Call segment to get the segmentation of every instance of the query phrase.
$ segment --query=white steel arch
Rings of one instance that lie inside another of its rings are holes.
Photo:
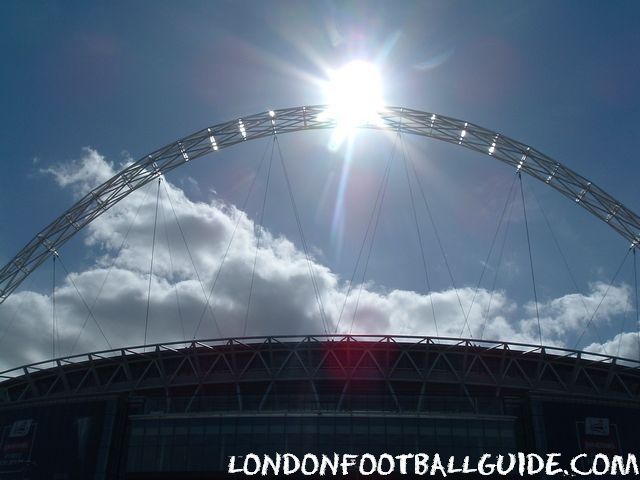
[[[335,128],[336,122],[321,115],[328,108],[322,105],[294,107],[260,113],[232,120],[203,129],[165,146],[143,157],[88,193],[65,212],[44,228],[5,265],[0,270],[0,303],[4,302],[23,280],[78,231],[132,192],[150,182],[158,176],[204,155],[243,142],[276,134],[306,130]],[[475,124],[433,113],[400,107],[385,107],[377,124],[367,124],[360,128],[388,130],[428,137],[454,144],[491,156],[543,182],[574,201],[622,235],[636,249],[640,243],[640,217],[592,182],[532,147]]]

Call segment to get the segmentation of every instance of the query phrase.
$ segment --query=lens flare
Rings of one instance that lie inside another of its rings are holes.
[[[338,148],[346,138],[351,135],[356,127],[379,122],[379,114],[383,108],[382,82],[380,73],[376,65],[360,60],[351,62],[342,68],[330,73],[330,79],[325,90],[328,107],[322,116],[322,120],[333,120],[336,124],[336,131],[331,143],[333,148]]]

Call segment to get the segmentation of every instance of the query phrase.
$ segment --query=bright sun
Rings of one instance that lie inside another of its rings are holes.
[[[338,70],[332,71],[325,92],[327,99],[328,109],[323,113],[323,118],[335,120],[337,129],[337,136],[331,143],[338,147],[346,137],[352,134],[354,129],[361,125],[379,122],[379,114],[383,107],[382,88],[381,76],[377,68],[374,64],[358,60],[350,63]]]

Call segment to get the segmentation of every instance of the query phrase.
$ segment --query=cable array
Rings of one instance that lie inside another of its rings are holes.
[[[272,144],[271,153],[268,166],[264,194],[260,211],[258,227],[256,231],[257,238],[256,239],[256,244],[249,290],[243,328],[243,336],[246,336],[250,310],[251,301],[254,283],[258,254],[259,254],[260,244],[264,228],[263,229],[264,216],[268,193],[270,181],[274,149],[275,142],[275,138]]]
[[[265,189],[257,222],[255,249],[242,332],[247,335],[258,257],[265,232],[264,220],[272,170],[273,155],[277,149],[290,202],[324,332],[338,331],[363,257],[364,262],[349,331],[353,329],[358,312],[392,170],[392,163],[396,153],[396,142],[400,145],[413,222],[418,242],[426,289],[430,301],[436,335],[439,333],[426,249],[415,197],[419,193],[464,320],[460,336],[467,330],[473,339],[470,316],[505,219],[506,223],[490,297],[479,338],[483,338],[509,231],[509,222],[513,206],[515,179],[510,188],[470,303],[465,310],[460,292],[430,205],[413,161],[407,153],[401,134],[405,131],[453,143],[451,135],[459,125],[458,120],[432,115],[429,133],[421,130],[424,112],[399,110],[385,117],[385,126],[397,129],[397,135],[382,177],[355,264],[334,329],[325,308],[320,277],[316,271],[293,191],[293,186],[276,132],[276,120],[282,111],[269,113],[269,131],[259,130],[262,119],[248,117],[234,124],[234,131],[226,136],[219,131],[208,129],[211,148],[216,150],[253,138],[271,138],[271,148]],[[531,231],[521,171],[540,179],[573,199],[599,218],[603,219],[632,243],[577,340],[576,348],[596,316],[629,256],[633,252],[633,277],[639,353],[640,349],[640,313],[638,307],[638,288],[636,254],[638,243],[636,215],[590,182],[538,152],[515,141],[491,132],[465,122],[462,133],[456,132],[455,139],[458,144],[488,154],[510,165],[519,163],[516,175],[519,182],[527,244],[528,256],[540,347],[543,342]],[[147,175],[139,182],[128,166],[125,178],[119,174],[114,182],[123,181],[132,191],[158,178],[157,186],[145,314],[144,341],[146,345],[151,314],[158,215],[160,209],[163,222],[171,273],[174,265],[164,208],[160,201],[161,179],[157,176],[178,166],[175,159],[185,162],[207,152],[199,151],[201,138],[195,136],[189,140],[183,139],[179,142],[181,157],[161,163],[172,147],[154,157],[153,170],[147,169],[148,163],[136,162],[137,175]],[[137,216],[137,212],[91,306],[87,303],[54,247],[63,243],[71,234],[61,234],[52,247],[46,243],[48,235],[41,235],[44,239],[32,253],[45,244],[51,252],[41,254],[42,259],[53,254],[51,298],[52,332],[52,357],[60,353],[58,308],[59,294],[56,290],[56,262],[60,263],[66,274],[65,278],[72,286],[88,312],[83,325],[71,348],[73,352],[90,318],[94,321],[106,343],[111,346],[103,330],[92,312]],[[206,290],[171,198],[166,183],[165,192],[204,299],[204,307],[194,333],[195,340],[207,310],[220,337],[222,333],[211,300],[242,216],[237,220],[209,292]],[[90,193],[83,207],[96,203],[104,211],[131,192],[117,191],[118,199],[103,196],[103,185]],[[578,285],[551,225],[537,198],[535,198],[574,287],[578,292]],[[12,281],[4,292],[12,290],[30,271],[23,262],[14,259],[15,265],[10,266]],[[75,210],[65,220],[78,231],[93,219],[77,218]],[[177,282],[174,291],[183,339],[187,339]],[[264,154],[243,205],[244,210],[265,158]],[[293,131],[303,129],[299,124],[289,123],[282,131]],[[617,349],[619,355],[625,326],[623,322]],[[323,124],[307,127],[307,117],[303,128],[327,128]],[[585,299],[580,295],[585,312],[589,314]],[[598,331],[593,328],[600,342],[605,345]]]

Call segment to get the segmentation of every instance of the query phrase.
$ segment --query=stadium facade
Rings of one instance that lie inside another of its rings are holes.
[[[425,337],[359,336],[313,336],[228,339],[121,349],[76,356],[4,372],[0,386],[0,479],[104,479],[225,478],[230,455],[275,454],[390,453],[438,452],[442,457],[517,452],[559,452],[568,457],[583,453],[627,454],[640,450],[640,363],[602,355],[511,343]]]

